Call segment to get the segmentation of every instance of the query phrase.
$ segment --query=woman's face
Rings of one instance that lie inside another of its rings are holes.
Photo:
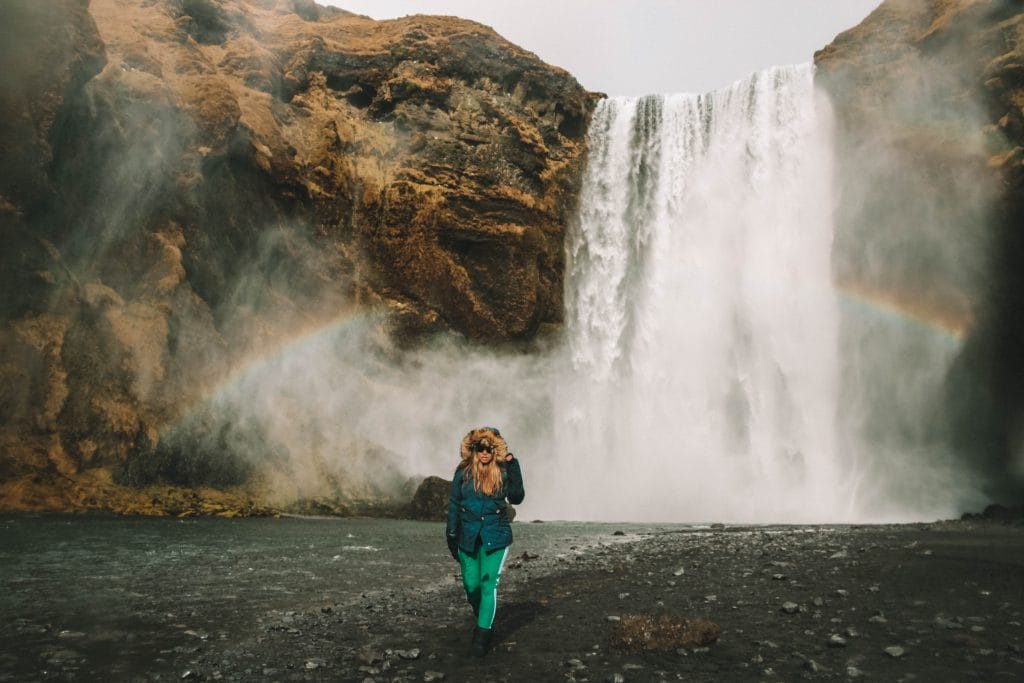
[[[477,444],[476,449],[476,459],[483,465],[488,465],[493,458],[492,447],[484,444]]]

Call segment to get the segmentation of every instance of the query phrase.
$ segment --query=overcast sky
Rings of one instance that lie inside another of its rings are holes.
[[[613,95],[634,95],[674,92],[704,92],[723,87],[754,71],[775,65],[794,64],[811,61],[814,51],[828,44],[837,33],[858,24],[881,0],[317,0],[378,19],[417,14],[455,15],[488,25],[509,40],[537,54],[542,60],[570,71],[585,88]]]

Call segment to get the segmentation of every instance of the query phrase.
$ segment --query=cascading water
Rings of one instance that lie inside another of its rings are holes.
[[[871,265],[873,238],[918,220],[909,209],[876,226],[858,224],[853,248],[833,240],[833,140],[830,107],[814,90],[812,66],[771,68],[713,94],[604,99],[595,111],[579,212],[567,235],[565,343],[544,354],[501,353],[447,339],[397,358],[377,353],[372,321],[352,320],[296,344],[276,359],[246,372],[216,397],[217,409],[242,425],[257,424],[269,443],[287,445],[269,464],[268,482],[286,496],[335,495],[343,483],[346,495],[403,494],[403,483],[454,472],[461,436],[475,425],[498,425],[523,463],[527,492],[522,518],[679,522],[721,521],[766,522],[886,521],[931,519],[978,507],[977,482],[966,476],[961,457],[935,435],[933,415],[962,344],[858,292],[858,282],[833,282],[833,264]],[[929,254],[946,247],[941,239],[919,240]],[[243,440],[237,452],[254,450]]]
[[[768,69],[715,94],[610,98],[599,103],[590,131],[591,149],[578,216],[567,242],[567,360],[573,378],[557,391],[555,472],[542,478],[543,498],[557,502],[560,514],[599,519],[752,520],[815,520],[843,518],[848,501],[837,462],[838,312],[830,271],[832,193],[830,112],[815,93],[811,65]]]

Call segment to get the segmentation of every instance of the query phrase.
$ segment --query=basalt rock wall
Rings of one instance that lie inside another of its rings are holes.
[[[448,331],[481,343],[528,341],[562,317],[562,234],[575,202],[593,98],[569,75],[504,40],[487,27],[460,19],[419,16],[380,22],[302,0],[8,0],[0,9],[0,52],[5,73],[0,96],[0,392],[0,507],[28,509],[104,508],[156,512],[189,508],[115,483],[230,487],[250,478],[246,464],[217,446],[223,426],[209,416],[192,417],[192,429],[212,438],[177,441],[160,434],[166,424],[180,419],[246,355],[345,315],[374,315],[383,338],[402,345]]]
[[[914,389],[906,379],[934,371],[921,366],[927,356],[908,344],[898,368],[887,375],[879,364],[872,395],[846,396],[847,411],[860,399],[869,415],[868,428],[897,443],[897,449],[923,444],[935,459],[944,448],[971,467],[967,476],[981,476],[987,496],[1010,502],[1024,494],[1024,318],[1020,313],[1024,298],[1024,22],[1024,8],[1018,2],[961,0],[887,0],[859,25],[842,34],[815,55],[818,82],[830,93],[837,119],[839,197],[834,263],[836,281],[842,286],[903,311],[956,338],[959,350],[933,400],[925,399],[916,412],[904,410]],[[847,333],[848,354],[880,358],[893,352],[882,335],[856,337]]]

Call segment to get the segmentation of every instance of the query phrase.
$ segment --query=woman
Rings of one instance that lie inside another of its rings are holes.
[[[460,563],[464,588],[477,620],[470,649],[470,656],[483,657],[490,646],[491,630],[496,610],[497,586],[503,564],[513,539],[507,503],[520,504],[525,496],[520,466],[495,427],[482,427],[471,431],[463,439],[461,445],[461,462],[455,472],[452,483],[447,517],[446,538],[451,555]]]

